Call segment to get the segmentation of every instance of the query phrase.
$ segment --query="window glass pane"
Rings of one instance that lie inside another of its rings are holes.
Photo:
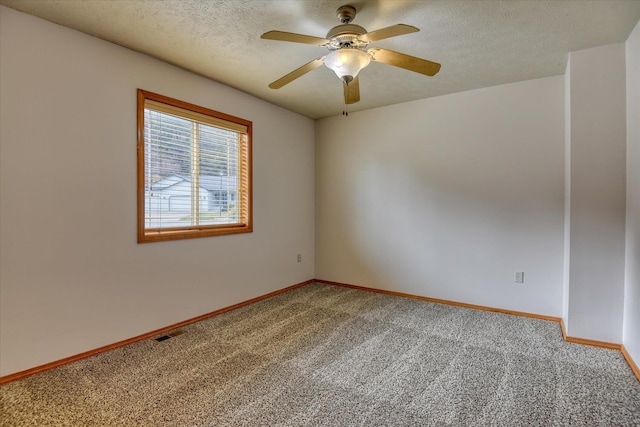
[[[207,195],[200,207],[200,221],[204,224],[229,223],[236,223],[240,221],[238,207],[235,203],[231,203],[229,195],[238,191],[238,147],[241,135],[236,132],[200,123],[199,127],[200,145],[200,185]]]
[[[190,148],[192,144],[191,122],[178,117],[145,109],[145,173],[145,228],[156,228],[181,227],[185,225],[185,215],[190,215],[190,188],[189,179],[191,172],[191,157]]]

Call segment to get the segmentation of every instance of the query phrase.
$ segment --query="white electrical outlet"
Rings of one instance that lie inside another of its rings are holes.
[[[302,254],[297,254],[297,261],[298,263],[302,262]]]
[[[515,278],[514,282],[517,283],[524,283],[524,272],[515,272]]]

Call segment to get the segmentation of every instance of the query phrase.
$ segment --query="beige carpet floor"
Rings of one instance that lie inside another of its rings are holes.
[[[163,341],[145,340],[0,387],[0,426],[480,426],[640,426],[640,384],[618,351],[563,342],[558,323],[432,303],[328,285],[311,284],[183,328],[184,334]]]

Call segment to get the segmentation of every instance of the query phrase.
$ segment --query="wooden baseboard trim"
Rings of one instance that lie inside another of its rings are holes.
[[[564,340],[566,341],[567,339],[566,329],[565,324],[563,318],[560,318],[559,322],[563,339]]]
[[[608,342],[593,340],[566,336],[565,341],[567,342],[599,347],[604,348],[619,350],[621,350],[621,344],[612,343]]]
[[[622,346],[621,344],[612,343],[608,342],[586,339],[573,337],[567,335],[565,325],[563,320],[561,317],[560,323],[563,339],[567,342],[599,347],[618,350],[621,350]]]
[[[320,279],[316,279],[315,282],[320,283],[344,287],[361,290],[389,295],[402,297],[443,304],[486,311],[501,313],[552,321],[558,322],[562,319],[557,317],[517,311],[478,305],[440,299],[404,293],[379,289],[324,280]]]
[[[1,377],[0,378],[0,385],[14,381],[39,373],[46,371],[83,359],[114,349],[143,340],[152,338],[158,335],[164,334],[168,332],[209,318],[230,311],[243,307],[314,282],[315,280],[311,279],[261,296],[208,313],[180,322],[134,337],[98,348],[29,369]]]
[[[622,345],[620,350],[623,356],[631,368],[639,382],[640,380],[640,369],[631,356],[628,352],[624,345]]]

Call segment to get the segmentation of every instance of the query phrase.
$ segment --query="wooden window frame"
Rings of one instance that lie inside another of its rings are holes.
[[[252,167],[252,122],[247,120],[162,95],[139,89],[137,93],[137,163],[138,243],[142,243],[245,233],[253,232]],[[240,178],[240,184],[238,201],[241,207],[240,212],[240,222],[232,224],[202,225],[167,228],[154,228],[146,229],[145,224],[145,103],[147,100],[206,116],[215,120],[233,123],[245,127],[246,131],[240,143],[240,157],[238,166]]]

